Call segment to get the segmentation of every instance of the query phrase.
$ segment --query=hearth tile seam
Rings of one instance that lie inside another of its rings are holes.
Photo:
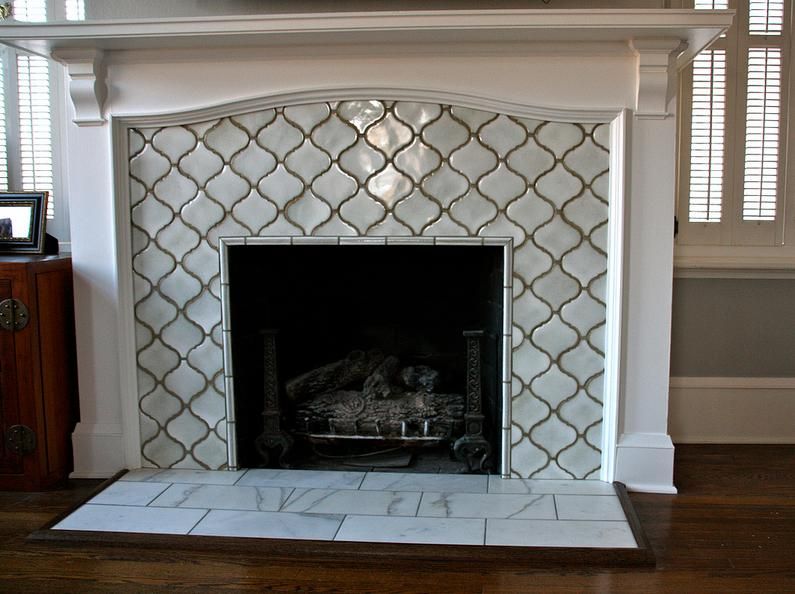
[[[200,523],[208,516],[210,512],[214,508],[209,508],[211,509],[207,509],[200,519],[196,522],[193,526],[186,534],[190,535],[193,531],[198,525]]]

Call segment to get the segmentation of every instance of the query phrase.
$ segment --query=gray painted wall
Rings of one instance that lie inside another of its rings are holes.
[[[671,375],[697,377],[795,377],[795,280],[751,279],[675,279],[673,297]]]

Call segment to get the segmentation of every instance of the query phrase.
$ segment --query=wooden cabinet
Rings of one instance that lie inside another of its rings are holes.
[[[63,256],[0,256],[0,490],[37,490],[47,488],[66,478],[72,467],[72,459],[70,435],[77,420],[77,396],[71,259]]]

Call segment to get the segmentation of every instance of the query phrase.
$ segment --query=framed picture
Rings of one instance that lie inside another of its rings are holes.
[[[21,192],[19,193],[0,193],[0,253],[11,254],[44,254],[46,217],[48,192]]]

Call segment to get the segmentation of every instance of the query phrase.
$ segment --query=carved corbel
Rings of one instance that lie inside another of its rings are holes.
[[[52,57],[59,62],[65,65],[69,79],[69,92],[75,112],[74,123],[80,126],[95,126],[104,124],[106,120],[103,114],[103,108],[107,93],[102,51],[94,49],[63,49],[54,51]]]
[[[668,103],[676,91],[676,74],[675,59],[686,46],[681,39],[664,38],[660,39],[633,39],[630,43],[638,58],[637,65],[637,87],[635,111],[635,116],[640,119],[665,119],[671,115],[667,110]]]

